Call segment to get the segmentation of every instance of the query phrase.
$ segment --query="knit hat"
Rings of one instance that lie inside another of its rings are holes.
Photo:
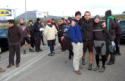
[[[100,19],[102,18],[98,15],[97,14],[94,18],[94,19],[99,18]]]
[[[78,10],[75,14],[75,16],[80,15],[81,17],[81,12],[79,11]]]
[[[105,13],[106,18],[107,17],[112,15],[112,11],[111,10],[107,10]]]
[[[51,18],[50,20],[49,18],[47,21],[48,24],[51,24],[52,22]]]

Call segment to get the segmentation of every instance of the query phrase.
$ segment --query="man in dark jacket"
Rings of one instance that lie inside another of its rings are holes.
[[[16,53],[16,67],[19,67],[20,61],[20,45],[22,38],[22,33],[20,28],[15,25],[15,21],[13,20],[8,20],[9,27],[8,31],[8,35],[9,49],[9,65],[6,67],[9,68],[13,66],[14,66],[14,57]]]
[[[33,34],[35,42],[35,51],[38,52],[42,51],[42,49],[40,49],[41,43],[41,29],[40,31],[41,25],[41,21],[38,17],[37,20],[35,24],[33,26]]]
[[[111,10],[106,11],[105,16],[106,17],[106,27],[107,27],[107,29],[110,33],[112,37],[114,43],[116,39],[119,38],[117,37],[117,34],[120,34],[120,32],[118,32],[118,25],[114,17],[112,16],[112,13]],[[109,57],[108,60],[110,61],[106,64],[111,65],[114,64],[115,61],[115,56],[114,53],[111,53],[109,49],[109,45],[107,41],[107,53]],[[118,47],[117,49],[119,49]],[[117,44],[119,44],[117,43]],[[116,31],[117,31],[117,32]],[[117,41],[116,41],[117,42]],[[115,45],[116,46],[116,45]],[[118,46],[118,45],[117,45]]]
[[[92,66],[94,58],[93,49],[93,19],[91,17],[91,13],[88,11],[86,11],[84,15],[84,20],[82,20],[82,24],[81,28],[82,32],[84,35],[84,45],[83,50],[84,48],[83,59],[83,66],[85,63],[85,54],[88,48],[89,52],[89,63],[90,61],[89,65],[88,70],[92,70]]]

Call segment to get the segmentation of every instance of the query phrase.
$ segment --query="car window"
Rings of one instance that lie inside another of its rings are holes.
[[[125,29],[125,21],[120,21],[120,23],[119,23],[121,28],[124,29]]]

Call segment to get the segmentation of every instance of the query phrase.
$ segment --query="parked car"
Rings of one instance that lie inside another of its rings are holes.
[[[119,23],[121,30],[121,41],[125,42],[125,20],[120,20]]]
[[[7,35],[8,31],[8,20],[10,19],[14,19],[14,10],[12,9],[0,9],[1,13],[0,14],[0,53],[6,50],[8,50],[9,46],[8,48],[8,39]]]
[[[2,52],[8,50],[8,45],[7,32],[9,30],[5,29],[0,29],[0,52]]]
[[[7,24],[7,20],[0,20],[0,53],[4,51],[8,50],[8,39],[7,35],[8,31]]]

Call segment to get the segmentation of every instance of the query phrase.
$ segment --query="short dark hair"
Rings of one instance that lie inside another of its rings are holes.
[[[33,22],[33,20],[29,20],[28,22]]]
[[[65,19],[66,18],[62,18],[60,19],[64,21]]]
[[[36,21],[38,22],[42,19],[39,18],[38,17]]]
[[[56,19],[52,18],[53,21],[56,21],[54,20]]]
[[[79,11],[78,10],[75,14],[75,16],[80,15],[81,17],[81,12]]]
[[[7,23],[14,24],[15,24],[15,20],[11,19],[7,21],[9,22]]]

